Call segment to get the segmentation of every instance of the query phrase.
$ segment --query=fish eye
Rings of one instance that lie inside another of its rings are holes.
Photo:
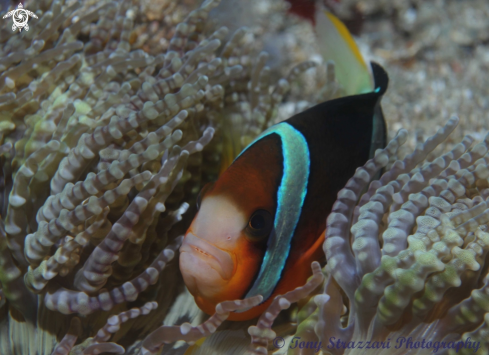
[[[256,241],[261,240],[269,235],[273,227],[273,218],[271,214],[265,210],[261,209],[254,212],[250,218],[247,226],[246,231],[251,240]]]

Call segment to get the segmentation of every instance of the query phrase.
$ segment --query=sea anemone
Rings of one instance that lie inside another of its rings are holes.
[[[488,159],[489,135],[480,143],[470,148],[474,141],[469,135],[449,152],[439,156],[431,162],[425,162],[427,155],[447,138],[459,122],[455,116],[447,124],[404,159],[395,161],[379,180],[371,182],[367,192],[361,194],[375,173],[392,159],[399,146],[406,140],[406,131],[401,131],[385,150],[377,152],[375,158],[357,171],[340,193],[327,222],[327,232],[324,247],[327,258],[328,277],[323,295],[316,296],[320,316],[315,329],[323,344],[324,351],[333,354],[349,354],[372,353],[381,354],[472,353],[480,349],[482,354],[489,352],[489,286],[487,253],[489,249],[489,234],[487,230],[489,211],[487,203],[489,170]]]
[[[164,328],[169,337],[159,338],[160,326],[175,298],[185,289],[176,263],[170,263],[181,241],[180,236],[187,226],[185,214],[203,184],[215,178],[229,154],[225,138],[238,136],[237,152],[273,121],[278,106],[296,76],[315,65],[308,61],[292,69],[290,76],[272,85],[265,53],[256,54],[245,29],[240,29],[224,41],[229,31],[224,27],[213,29],[206,17],[219,1],[207,0],[174,27],[175,17],[163,21],[159,44],[166,51],[152,55],[139,48],[148,49],[147,39],[136,37],[147,24],[139,1],[85,1],[43,0],[25,4],[40,18],[31,20],[29,31],[13,32],[6,21],[0,37],[0,157],[1,161],[0,284],[0,354],[51,354],[117,352],[130,353],[142,348],[149,353],[159,351],[163,341],[175,341],[170,328]],[[217,318],[233,309],[240,306],[231,302],[222,306]],[[255,299],[242,304],[255,305]]]

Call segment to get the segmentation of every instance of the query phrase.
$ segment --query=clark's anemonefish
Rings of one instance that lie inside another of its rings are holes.
[[[371,63],[375,86],[372,92],[324,102],[267,129],[246,148],[240,154],[216,182],[206,185],[201,193],[197,214],[187,232],[180,250],[180,267],[186,284],[200,309],[211,315],[219,302],[261,295],[265,298],[262,304],[252,309],[231,314],[229,320],[242,320],[254,318],[263,312],[276,295],[285,293],[305,283],[311,272],[311,261],[324,259],[323,249],[325,222],[338,193],[359,166],[364,165],[377,149],[385,146],[385,124],[380,106],[380,100],[388,85],[387,73],[378,65]]]

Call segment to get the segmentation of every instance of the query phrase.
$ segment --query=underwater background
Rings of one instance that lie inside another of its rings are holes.
[[[308,0],[288,3],[282,0],[207,0],[130,0],[102,1],[39,0],[22,3],[39,18],[29,17],[29,29],[12,31],[12,18],[0,19],[0,354],[268,354],[314,354],[322,346],[322,354],[432,354],[436,346],[438,354],[489,354],[489,232],[489,180],[488,131],[489,3],[483,0],[445,1],[330,0],[324,5],[346,24],[365,58],[383,65],[391,80],[382,101],[389,145],[356,173],[341,193],[329,218],[324,247],[327,265],[312,264],[314,275],[301,289],[278,298],[258,321],[227,322],[230,312],[260,302],[256,299],[222,304],[213,316],[204,315],[186,289],[178,266],[178,248],[196,212],[196,199],[203,185],[216,179],[240,151],[266,128],[314,105],[347,94],[335,75],[335,65],[325,60],[321,51],[321,33],[315,32],[313,21],[293,6],[310,6]],[[1,16],[17,8],[18,2],[1,1]],[[395,348],[396,340],[404,337],[420,344]],[[359,349],[360,341],[371,341],[372,349]],[[383,168],[381,179],[370,184]],[[331,343],[332,338],[345,344]]]

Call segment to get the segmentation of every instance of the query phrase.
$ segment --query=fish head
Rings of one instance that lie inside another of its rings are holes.
[[[243,298],[253,282],[259,270],[266,251],[268,238],[273,228],[276,205],[277,181],[281,172],[262,168],[265,166],[274,167],[275,151],[281,152],[277,149],[269,149],[274,142],[258,142],[258,146],[248,150],[225,171],[216,182],[205,186],[201,192],[198,204],[198,211],[187,232],[180,249],[180,267],[185,283],[201,309],[210,314],[214,313],[215,307],[219,302]],[[281,156],[277,155],[280,164],[282,165]]]

